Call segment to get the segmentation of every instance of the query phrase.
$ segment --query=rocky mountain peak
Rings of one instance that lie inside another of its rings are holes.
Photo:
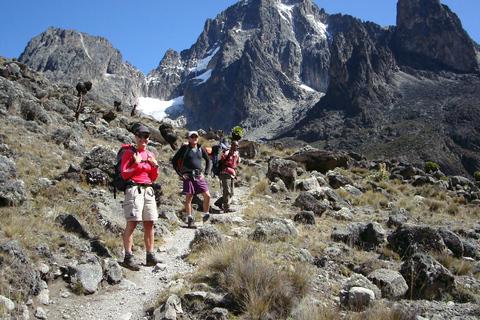
[[[94,37],[77,31],[50,27],[47,31],[31,40],[19,58],[20,62],[24,63],[37,72],[42,72],[44,76],[52,80],[73,85],[85,81],[91,81],[93,85],[92,92],[101,98],[99,102],[113,106],[113,101],[120,101],[131,105],[136,104],[139,96],[145,96],[145,76],[128,62],[124,63],[121,53],[111,45],[107,39],[98,36]]]
[[[396,38],[399,48],[399,55],[406,64],[416,67],[422,65],[432,70],[447,69],[463,72],[478,72],[480,63],[474,43],[463,28],[460,19],[446,5],[442,5],[439,0],[400,0],[397,4],[397,31]]]

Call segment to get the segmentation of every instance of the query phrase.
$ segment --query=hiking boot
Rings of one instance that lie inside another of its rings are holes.
[[[146,266],[154,266],[162,262],[158,259],[157,259],[154,253],[147,252],[146,259]]]
[[[224,213],[228,213],[235,212],[237,211],[235,209],[227,208],[229,209],[224,209]]]
[[[192,228],[194,224],[195,220],[193,216],[192,215],[188,215],[190,216],[187,216],[187,226],[190,228]]]
[[[124,267],[125,267],[133,271],[139,271],[140,269],[140,265],[135,262],[134,257],[133,255],[125,255],[123,263]]]
[[[205,213],[203,216],[203,223],[205,223],[209,220],[210,216],[210,215],[209,213]]]
[[[220,198],[214,202],[214,205],[221,209],[223,209],[223,205],[222,200],[224,199]]]

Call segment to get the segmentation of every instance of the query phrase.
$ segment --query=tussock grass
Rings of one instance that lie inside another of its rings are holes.
[[[231,294],[242,313],[250,319],[263,319],[275,317],[279,318],[286,318],[294,306],[296,301],[308,292],[311,274],[305,265],[298,263],[279,268],[270,258],[268,246],[248,240],[238,240],[223,243],[204,254],[206,258],[199,264],[198,277],[209,281],[211,285]]]
[[[251,193],[251,195],[252,197],[264,195],[271,195],[271,192],[269,187],[270,183],[269,179],[265,178],[256,183]]]

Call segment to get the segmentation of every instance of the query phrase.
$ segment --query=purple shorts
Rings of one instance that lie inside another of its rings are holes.
[[[188,179],[183,181],[183,189],[182,193],[187,194],[201,194],[205,192],[209,191],[208,187],[204,179],[195,179],[195,180],[191,178]]]

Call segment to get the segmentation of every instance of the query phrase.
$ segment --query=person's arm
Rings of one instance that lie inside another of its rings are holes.
[[[151,168],[150,176],[152,183],[156,181],[159,175],[159,168],[154,154],[149,152],[149,157],[147,160],[149,161]]]
[[[184,146],[182,146],[177,152],[172,159],[172,163],[173,167],[177,174],[181,177],[183,177],[182,173],[181,172],[181,168],[178,167],[178,160],[179,160],[184,157],[184,153],[186,152],[186,147]]]
[[[134,175],[135,171],[139,164],[135,161],[133,150],[129,149],[131,150],[126,150],[123,154],[121,164],[121,171],[122,177],[124,180],[128,180]]]
[[[207,153],[205,148],[203,146],[202,148],[202,156],[206,161],[205,175],[208,176],[210,173],[211,167],[212,165],[211,160]]]

